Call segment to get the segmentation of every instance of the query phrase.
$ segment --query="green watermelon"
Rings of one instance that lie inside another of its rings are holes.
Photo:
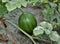
[[[19,16],[18,23],[19,27],[25,31],[26,32],[30,34],[34,33],[33,32],[33,29],[37,26],[37,22],[35,18],[32,14],[28,13],[23,13]]]

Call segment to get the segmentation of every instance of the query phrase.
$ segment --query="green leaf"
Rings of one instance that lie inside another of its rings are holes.
[[[29,2],[33,4],[33,6],[40,0],[32,0]]]
[[[12,0],[7,3],[6,4],[7,10],[10,11],[11,11],[17,8],[21,8],[21,6],[22,6],[26,7],[27,5],[27,1],[25,0]]]
[[[27,5],[27,1],[25,0],[19,0],[22,6],[26,7]]]
[[[60,0],[57,1],[60,2]]]
[[[60,44],[60,37],[57,42],[57,44]]]
[[[5,5],[1,4],[0,7],[0,18],[2,18],[7,11],[7,7],[6,9]]]
[[[53,2],[58,2],[58,0],[53,0]]]
[[[49,3],[51,7],[55,9],[57,5],[58,4],[53,3]]]
[[[16,5],[18,7],[16,8],[21,8],[21,5],[19,1]]]
[[[38,36],[43,34],[44,32],[44,28],[40,26],[37,26],[33,31],[34,36]]]
[[[54,10],[48,7],[44,9],[43,12],[43,13],[45,20],[50,21],[51,21],[52,17],[53,19],[54,14]]]
[[[40,25],[41,26],[43,27],[46,34],[50,34],[53,28],[52,24],[51,24],[47,22],[41,22]]]
[[[49,35],[50,34],[52,30],[45,29],[45,34]]]
[[[40,0],[31,0],[31,3],[35,3],[39,1]]]
[[[19,3],[15,0],[8,2],[6,5],[8,11],[11,11],[17,8],[17,5],[15,4]]]
[[[48,3],[48,0],[40,0],[40,3]]]
[[[0,0],[0,4],[2,4],[2,0]]]
[[[58,6],[58,10],[60,13],[60,2]]]
[[[2,2],[8,2],[10,0],[2,0]]]
[[[59,37],[60,37],[56,31],[52,31],[49,36],[49,38],[53,41],[58,41]]]

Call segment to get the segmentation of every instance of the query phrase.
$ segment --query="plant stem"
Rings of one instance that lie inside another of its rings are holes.
[[[41,39],[37,37],[33,37],[33,39],[34,39],[45,42],[50,43],[50,41],[43,39]]]
[[[24,31],[19,27],[15,24],[11,22],[8,20],[6,20],[6,21],[14,26],[23,33],[32,40],[33,43],[36,44],[36,43],[33,38],[33,37],[29,35],[29,34]]]

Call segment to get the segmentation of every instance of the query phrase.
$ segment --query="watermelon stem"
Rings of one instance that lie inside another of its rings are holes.
[[[11,22],[8,20],[5,21],[13,25],[14,26],[23,33],[32,40],[33,43],[36,44],[36,43],[33,38],[33,37],[29,35],[29,34],[24,31],[19,27],[15,24]]]

